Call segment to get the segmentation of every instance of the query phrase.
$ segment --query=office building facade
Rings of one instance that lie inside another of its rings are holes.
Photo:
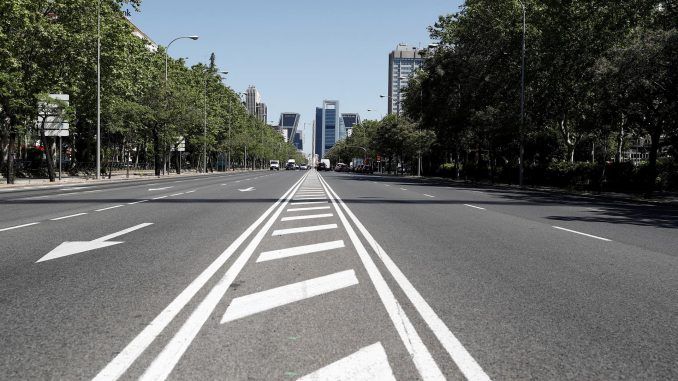
[[[388,90],[388,114],[394,113],[400,115],[402,112],[403,91],[407,86],[409,80],[416,70],[420,68],[423,64],[424,60],[421,54],[423,50],[403,44],[399,44],[394,51],[389,54],[389,67]]]
[[[346,136],[346,130],[343,121],[339,112],[339,101],[333,100],[325,100],[322,107],[316,108],[316,114],[314,130],[314,151],[320,158],[324,157],[325,153],[335,145],[337,141]]]
[[[279,120],[278,127],[283,137],[285,142],[293,141],[295,135],[297,131],[300,119],[300,114],[296,113],[289,112],[281,113]]]

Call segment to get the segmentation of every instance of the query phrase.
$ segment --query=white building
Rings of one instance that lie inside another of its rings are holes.
[[[389,55],[388,103],[388,114],[395,113],[399,116],[402,111],[403,91],[407,86],[409,80],[416,70],[420,68],[423,64],[424,60],[421,54],[422,50],[401,43]]]

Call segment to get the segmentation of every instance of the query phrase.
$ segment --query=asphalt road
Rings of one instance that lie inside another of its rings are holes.
[[[222,174],[118,183],[0,192],[0,379],[174,379],[280,380],[597,379],[678,379],[678,212],[675,208],[536,192],[463,186],[420,180],[309,171],[281,171]]]

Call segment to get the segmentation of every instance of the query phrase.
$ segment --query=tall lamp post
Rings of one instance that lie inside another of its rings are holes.
[[[526,8],[524,0],[519,0],[522,8],[523,18],[522,46],[521,48],[522,52],[521,63],[521,88],[520,111],[521,115],[520,117],[519,140],[519,186],[523,188],[524,182],[524,132],[525,88],[525,62],[526,40]]]
[[[101,177],[101,157],[100,159],[101,151],[101,104],[100,100],[101,96],[100,94],[101,84],[101,67],[100,63],[101,53],[101,0],[99,0],[97,10],[97,127],[96,172],[96,178],[98,181]]]

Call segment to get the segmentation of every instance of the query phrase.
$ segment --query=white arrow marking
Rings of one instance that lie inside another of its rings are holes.
[[[62,257],[80,253],[123,243],[122,241],[108,241],[108,240],[131,232],[153,224],[151,223],[143,223],[133,227],[90,241],[81,241],[65,242],[61,244],[37,261],[37,263]]]
[[[174,186],[168,186],[167,187],[155,188],[151,188],[147,190],[152,191],[164,190],[172,188]]]
[[[298,381],[306,381],[329,380],[335,381],[364,380],[382,380],[386,381],[395,380],[392,370],[388,362],[388,358],[384,349],[380,342],[363,348],[349,356],[335,362],[312,373],[298,379]]]
[[[244,192],[248,192],[256,189],[252,187],[248,187],[250,188],[243,189],[239,189],[239,191]]]

